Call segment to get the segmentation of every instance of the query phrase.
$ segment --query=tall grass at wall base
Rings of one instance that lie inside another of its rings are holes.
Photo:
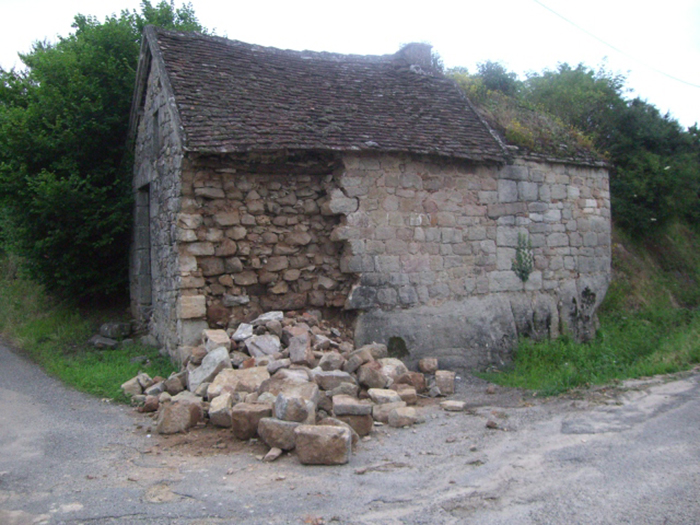
[[[0,254],[0,334],[5,342],[41,366],[46,372],[78,390],[103,398],[126,402],[119,386],[142,370],[152,376],[159,375],[167,377],[174,367],[169,359],[160,355],[156,349],[137,344],[121,345],[116,349],[97,349],[88,344],[88,340],[95,334],[102,322],[114,319],[115,311],[111,309],[84,311],[74,304],[55,301],[44,293],[42,287],[23,277],[16,261],[11,257]]]
[[[506,386],[523,388],[536,391],[543,395],[555,395],[575,388],[608,383],[619,380],[671,373],[687,369],[700,362],[700,310],[668,309],[650,309],[625,315],[606,315],[601,320],[601,327],[595,339],[587,344],[576,343],[566,336],[553,341],[537,342],[524,339],[518,345],[512,366],[501,371],[483,374],[485,378]]]

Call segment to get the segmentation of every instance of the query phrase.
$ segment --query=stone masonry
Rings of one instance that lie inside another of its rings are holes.
[[[354,321],[355,344],[382,343],[405,352],[409,365],[428,355],[439,357],[442,367],[479,367],[506,362],[519,336],[556,337],[565,331],[580,340],[593,336],[596,326],[595,312],[606,292],[610,276],[610,201],[607,169],[593,158],[541,159],[520,155],[497,138],[454,84],[430,69],[429,47],[412,43],[412,51],[379,58],[277,50],[214,37],[146,28],[129,130],[134,144],[135,229],[131,258],[131,291],[133,315],[154,335],[174,359],[183,359],[207,327],[232,329],[269,310],[324,310]],[[529,261],[516,274],[515,259]]]

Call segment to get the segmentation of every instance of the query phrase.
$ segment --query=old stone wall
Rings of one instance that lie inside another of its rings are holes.
[[[168,350],[177,348],[179,328],[176,307],[179,292],[178,283],[179,264],[176,242],[176,219],[180,206],[181,192],[179,176],[184,156],[175,124],[174,111],[164,92],[159,76],[152,71],[149,76],[148,87],[136,136],[133,189],[135,197],[134,236],[131,251],[130,273],[131,291],[131,305],[133,314]]]
[[[177,218],[177,237],[179,244],[179,270],[181,295],[178,316],[183,321],[205,319],[210,326],[226,326],[231,318],[239,321],[267,310],[291,310],[307,308],[339,308],[344,306],[353,277],[340,271],[342,243],[330,239],[340,219],[323,209],[328,200],[326,188],[333,175],[282,172],[270,173],[263,169],[247,170],[245,165],[228,162],[222,157],[205,157],[186,164],[182,178],[182,206]]]
[[[557,336],[563,329],[582,339],[591,335],[595,327],[595,309],[606,292],[610,271],[610,205],[607,170],[601,168],[523,161],[503,167],[412,159],[407,157],[347,156],[344,170],[335,177],[339,189],[331,194],[330,206],[347,210],[333,237],[347,242],[342,261],[343,270],[360,276],[348,299],[348,307],[363,311],[355,335],[360,342],[401,337],[417,359],[422,352],[435,352],[441,345],[457,364],[476,366],[497,360],[491,353],[506,354],[520,334]],[[521,253],[532,257],[532,268],[525,282],[512,269],[521,239]]]

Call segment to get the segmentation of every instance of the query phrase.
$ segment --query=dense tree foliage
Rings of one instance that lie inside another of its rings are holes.
[[[697,125],[685,130],[668,115],[662,115],[657,108],[640,98],[626,98],[626,78],[602,68],[594,70],[581,64],[575,67],[562,63],[555,69],[531,74],[523,82],[499,64],[488,62],[479,65],[477,74],[471,76],[463,70],[452,72],[455,78],[480,105],[488,107],[494,100],[510,109],[499,113],[489,110],[501,118],[500,124],[507,138],[513,138],[522,146],[533,149],[542,148],[546,140],[534,140],[543,132],[531,123],[547,121],[532,119],[523,127],[523,113],[528,110],[550,115],[565,125],[582,132],[597,150],[609,160],[611,167],[611,190],[613,217],[616,223],[631,233],[641,235],[653,233],[672,220],[681,220],[696,227],[700,226],[700,138]]]
[[[125,160],[126,136],[142,29],[147,23],[183,30],[202,30],[190,5],[175,9],[174,4],[163,1],[156,5],[144,0],[141,5],[141,13],[125,11],[99,22],[95,18],[79,15],[74,18],[73,33],[55,43],[37,42],[30,53],[20,56],[27,69],[7,71],[0,69],[0,240],[5,250],[21,255],[31,276],[58,295],[86,297],[122,293],[126,290],[128,245],[131,221],[130,166]]]

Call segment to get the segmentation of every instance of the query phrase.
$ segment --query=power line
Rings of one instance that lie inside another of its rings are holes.
[[[532,0],[536,3],[550,12],[573,26],[579,30],[617,52],[631,59],[656,72],[673,80],[696,88],[700,88],[700,85],[692,83],[676,77],[665,72],[639,59],[620,49],[580,26],[576,23],[562,15],[540,1],[538,0]]]

